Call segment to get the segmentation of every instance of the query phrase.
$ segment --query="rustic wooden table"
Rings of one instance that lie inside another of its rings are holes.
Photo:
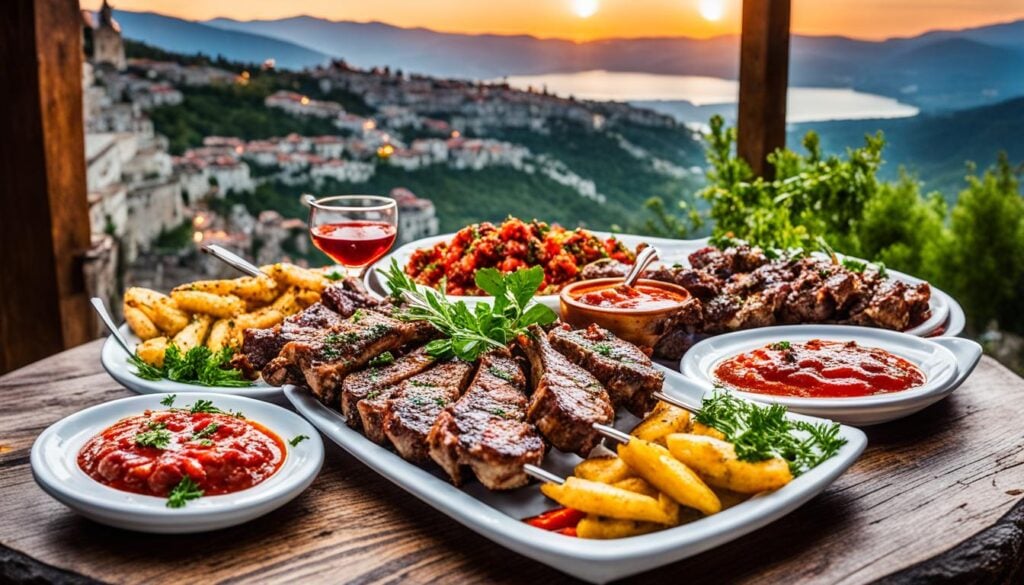
[[[44,494],[33,482],[28,460],[31,443],[46,426],[87,406],[130,395],[100,368],[98,340],[0,377],[0,582],[232,582],[251,581],[354,582],[565,582],[566,576],[495,545],[414,499],[332,445],[320,476],[306,493],[272,514],[236,528],[192,536],[153,536],[108,528],[77,516]],[[945,581],[999,583],[1022,582],[1024,569],[1024,380],[985,357],[971,378],[951,398],[903,421],[868,429],[869,447],[861,460],[822,495],[778,522],[712,551],[634,578],[636,582],[778,583],[793,582],[854,583],[877,581],[909,583]]]

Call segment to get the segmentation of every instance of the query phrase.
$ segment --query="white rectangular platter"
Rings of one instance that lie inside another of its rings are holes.
[[[652,569],[695,555],[744,535],[779,519],[820,493],[853,464],[868,443],[865,434],[854,427],[842,426],[840,433],[848,442],[835,456],[775,492],[759,495],[717,514],[664,531],[617,540],[586,540],[544,531],[521,521],[558,505],[542,496],[536,484],[508,492],[489,492],[475,481],[459,489],[452,485],[436,466],[421,467],[405,461],[392,451],[377,445],[346,425],[342,415],[318,402],[309,392],[292,386],[285,386],[285,395],[298,411],[327,437],[378,473],[451,518],[491,540],[520,554],[592,583],[603,583]],[[666,375],[664,392],[697,403],[707,390],[677,373],[662,367]],[[545,460],[543,467],[562,476],[569,475],[580,457],[551,450]],[[637,421],[635,417],[620,415],[615,426],[627,432]],[[793,414],[792,417],[819,422],[823,420]]]

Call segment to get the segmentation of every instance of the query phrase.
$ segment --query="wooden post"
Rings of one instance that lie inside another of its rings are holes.
[[[90,245],[90,226],[86,193],[82,88],[82,23],[77,0],[5,0],[0,3],[0,84],[6,105],[0,113],[0,281],[0,372],[9,370],[91,339],[94,325],[84,284],[82,257]]]
[[[776,149],[785,146],[786,95],[788,83],[788,72],[790,21],[790,0],[743,0],[738,115],[738,155],[745,159],[757,175],[771,178],[772,170],[765,157]]]

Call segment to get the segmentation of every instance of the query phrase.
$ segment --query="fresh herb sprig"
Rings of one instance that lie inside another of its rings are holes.
[[[180,508],[185,506],[188,501],[203,497],[204,491],[190,478],[186,475],[172,490],[169,494],[167,499],[166,506],[170,508]]]
[[[794,477],[811,469],[836,454],[847,441],[839,435],[839,423],[826,423],[812,424],[805,421],[792,421],[786,415],[786,408],[780,405],[760,405],[740,399],[723,390],[716,390],[711,396],[703,398],[701,411],[694,416],[696,421],[722,432],[728,441],[733,444],[738,458],[745,461],[763,461],[776,456],[786,460]]]
[[[137,434],[134,441],[139,447],[149,447],[163,450],[169,446],[172,438],[170,432],[163,428],[159,428]]]
[[[217,353],[202,345],[194,347],[183,353],[176,345],[170,344],[165,351],[163,367],[158,368],[146,363],[136,355],[130,357],[128,361],[136,367],[136,375],[147,380],[167,379],[184,383],[207,386],[238,387],[250,386],[251,382],[244,378],[241,371],[229,366],[234,351],[228,346]]]
[[[475,276],[475,284],[494,299],[489,303],[478,303],[471,311],[464,301],[451,302],[442,291],[419,286],[392,260],[391,267],[384,273],[393,296],[408,303],[399,316],[404,319],[428,321],[443,334],[443,338],[430,342],[426,348],[429,355],[439,358],[456,357],[469,361],[475,360],[483,353],[493,348],[504,347],[518,336],[526,333],[530,325],[543,325],[553,322],[558,316],[549,308],[532,300],[544,278],[543,269],[538,266],[504,274],[493,268],[479,269]]]
[[[288,441],[291,446],[295,447],[304,440],[308,440],[309,437],[301,434],[294,437]]]

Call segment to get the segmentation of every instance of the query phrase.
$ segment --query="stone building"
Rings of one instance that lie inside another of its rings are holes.
[[[112,9],[108,2],[105,0],[99,12],[99,18],[93,33],[93,60],[96,65],[109,65],[120,71],[126,69],[126,60],[123,40],[119,23],[113,18]]]

